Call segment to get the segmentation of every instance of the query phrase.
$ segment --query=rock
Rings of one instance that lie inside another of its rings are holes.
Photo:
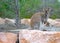
[[[13,19],[5,18],[5,22],[6,20],[10,22],[15,23],[15,19]]]
[[[54,19],[59,22],[60,22],[60,19]]]
[[[60,27],[60,22],[56,22],[54,25],[57,27]]]
[[[30,25],[30,19],[21,19],[21,24]]]
[[[47,21],[51,24],[49,25],[52,25],[58,27],[60,27],[60,24],[59,19],[54,20],[49,18]]]
[[[8,33],[0,32],[0,43],[16,43],[17,37],[17,35],[13,33]]]
[[[55,19],[56,23],[55,25],[58,27],[60,27],[60,19]]]
[[[0,24],[5,24],[5,19],[1,18],[0,19]]]
[[[11,19],[7,18],[3,19],[5,18],[0,18],[0,29],[1,31],[6,30],[12,30],[16,29],[15,19]],[[19,28],[24,29],[29,28],[30,24],[30,19],[21,19],[21,23]],[[20,24],[20,19],[19,22]]]
[[[54,25],[56,21],[52,19],[49,18],[47,21],[52,25]]]
[[[33,30],[21,30],[19,34],[19,39],[20,43],[60,43],[60,32],[54,32],[50,31],[49,33],[49,31],[45,31]]]
[[[5,20],[5,24],[8,24],[10,26],[15,27],[15,20],[6,18]]]
[[[22,19],[21,20],[21,24],[30,25],[30,19],[24,19],[26,18]],[[8,23],[13,24],[11,23],[15,23],[15,19],[13,19],[5,18],[5,22]],[[20,23],[20,20],[19,21]]]

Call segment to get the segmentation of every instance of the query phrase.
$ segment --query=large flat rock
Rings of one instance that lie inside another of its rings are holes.
[[[51,31],[46,31],[34,30],[21,30],[19,33],[19,39],[20,43],[60,43],[60,32],[57,32],[53,31],[55,32]]]
[[[7,33],[1,32],[0,33],[0,43],[16,43],[17,39],[17,35],[13,33],[5,32]]]

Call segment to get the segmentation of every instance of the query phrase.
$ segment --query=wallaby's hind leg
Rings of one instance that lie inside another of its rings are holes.
[[[39,29],[40,25],[38,22],[37,24],[31,25],[31,29],[34,30],[35,29]]]
[[[34,25],[29,26],[31,27],[30,30],[33,30],[34,29]]]

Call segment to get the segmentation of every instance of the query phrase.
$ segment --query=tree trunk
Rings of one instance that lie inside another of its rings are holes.
[[[19,11],[18,0],[15,0],[15,8],[16,20],[16,28],[19,29],[20,25],[19,13]]]

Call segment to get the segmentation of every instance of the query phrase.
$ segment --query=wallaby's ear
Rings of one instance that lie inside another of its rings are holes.
[[[51,12],[54,10],[52,8],[48,8],[48,11]]]
[[[43,8],[43,11],[52,11],[52,8],[48,8],[50,7],[46,8]]]

